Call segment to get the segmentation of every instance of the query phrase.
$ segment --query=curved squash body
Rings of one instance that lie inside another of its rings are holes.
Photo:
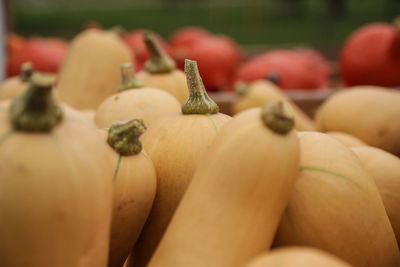
[[[238,100],[234,103],[233,108],[234,115],[238,113],[245,110],[256,107],[262,107],[264,104],[279,101],[283,101],[288,102],[291,106],[293,110],[295,118],[295,126],[296,130],[303,131],[313,131],[315,127],[313,121],[299,108],[283,93],[282,93],[278,87],[271,82],[265,80],[260,80],[251,84],[248,89],[244,96],[240,96]]]
[[[339,141],[348,147],[361,146],[366,146],[366,144],[362,141],[355,137],[349,134],[347,134],[343,132],[327,132],[327,134]]]
[[[108,267],[121,267],[131,251],[142,229],[151,209],[156,191],[156,175],[153,164],[144,152],[140,152],[139,154],[130,156],[121,156],[114,152],[113,161],[116,167],[114,174],[113,184],[113,211],[111,233],[109,261]]]
[[[298,142],[295,132],[291,131],[285,135],[275,134],[264,125],[261,119],[261,109],[253,109],[242,113],[227,123],[218,135],[213,144],[194,173],[193,178],[156,251],[151,260],[149,267],[161,266],[166,267],[174,267],[187,266],[230,267],[241,266],[253,257],[268,248],[272,242],[281,215],[288,200],[297,176],[299,164],[299,149]]]
[[[144,148],[153,162],[157,173],[157,192],[151,212],[135,248],[133,262],[134,266],[146,266],[150,258],[157,246],[165,230],[191,179],[199,161],[212,144],[220,128],[231,118],[225,114],[217,113],[219,114],[199,115],[182,115],[182,114],[171,116],[159,121],[150,128],[143,136],[142,140]]]
[[[137,75],[138,80],[140,80],[147,87],[155,88],[160,89],[169,93],[177,99],[180,104],[182,104],[188,99],[189,93],[187,85],[186,80],[185,74],[181,71],[177,69],[167,73],[151,73],[145,70],[140,71]]]
[[[315,132],[306,132],[299,135],[301,150],[301,160],[300,173],[293,193],[281,221],[274,244],[278,246],[287,246],[292,245],[316,247],[339,257],[356,266],[400,266],[400,256],[394,234],[377,188],[371,176],[365,171],[356,155],[344,145],[328,135]]]
[[[29,133],[12,130],[3,108],[0,112],[0,179],[0,193],[1,197],[0,210],[0,249],[0,266],[23,266],[36,267],[51,266],[66,267],[107,266],[107,259],[112,197],[112,169],[110,165],[109,148],[93,125],[78,112],[64,106],[64,119],[49,133]]]
[[[377,148],[365,146],[361,147],[356,147],[352,148],[353,152],[358,156],[367,172],[373,177],[377,186],[390,221],[397,239],[398,244],[400,244],[400,213],[399,209],[400,205],[400,159],[397,157],[387,152]]]
[[[106,128],[116,121],[123,121],[135,118],[139,118],[143,119],[147,127],[153,125],[156,120],[174,113],[176,114],[180,112],[181,107],[178,101],[170,94],[158,89],[150,88],[140,88],[136,89],[132,89],[121,92],[108,97],[105,101],[101,103],[96,112],[95,122],[99,128]]]
[[[336,257],[325,252],[314,248],[306,247],[288,247],[274,250],[270,253],[264,253],[260,255],[250,262],[246,267],[312,267],[351,267],[349,264],[343,261]]]
[[[59,81],[56,92],[59,99],[78,109],[96,109],[101,102],[110,95],[114,94],[120,83],[120,75],[119,68],[121,64],[132,61],[130,50],[117,35],[116,33],[95,29],[91,29],[85,31],[77,36],[71,43],[59,76]]]
[[[317,130],[326,132],[329,131],[338,131],[347,133],[356,137],[363,141],[369,145],[381,148],[394,154],[400,156],[400,124],[396,122],[400,116],[400,93],[394,90],[390,90],[382,87],[366,86],[359,86],[335,94],[326,101],[317,112],[316,121]]]

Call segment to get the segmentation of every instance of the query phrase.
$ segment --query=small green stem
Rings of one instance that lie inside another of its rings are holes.
[[[30,85],[27,91],[13,102],[10,107],[9,114],[11,123],[14,129],[18,131],[33,132],[50,132],[62,119],[62,112],[59,106],[54,101],[51,92],[55,79],[53,76],[36,73],[34,73],[31,78]]]
[[[274,73],[270,73],[266,76],[266,80],[267,80],[275,84],[276,85],[278,85],[280,82],[280,76],[276,73],[272,72]]]
[[[132,63],[125,63],[120,66],[121,78],[121,83],[118,89],[118,92],[121,92],[125,90],[137,88],[140,88],[144,86],[142,82],[137,79],[134,73],[134,69],[133,68]]]
[[[33,66],[31,62],[25,62],[23,65],[22,63],[20,77],[21,81],[26,82],[28,82],[33,74],[34,70]]]
[[[284,135],[288,133],[293,129],[294,125],[294,116],[288,103],[279,102],[269,103],[263,106],[261,116],[264,123],[268,128],[275,132],[279,134]]]
[[[167,73],[173,71],[175,68],[175,63],[165,52],[161,47],[153,33],[147,31],[143,35],[143,39],[145,43],[150,54],[150,58],[145,64],[145,70],[151,73]]]
[[[122,122],[117,122],[113,124],[110,128],[108,132],[108,136],[107,141],[110,146],[121,155],[126,156],[139,154],[142,149],[142,144],[139,139],[139,138],[145,131],[147,129],[142,119],[133,119],[128,121]]]
[[[249,90],[249,85],[247,83],[243,82],[237,82],[235,85],[235,89],[236,93],[240,96],[244,96],[248,94]]]
[[[204,87],[197,65],[196,61],[185,59],[185,71],[187,82],[188,87],[190,94],[189,99],[183,104],[182,109],[182,114],[214,114],[219,112],[219,108],[217,104],[211,99],[209,97]]]

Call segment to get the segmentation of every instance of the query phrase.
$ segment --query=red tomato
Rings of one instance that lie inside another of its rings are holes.
[[[396,86],[400,86],[400,30],[390,24],[378,23],[372,23],[360,28],[353,33],[344,45],[341,55],[340,62],[340,68],[343,80],[349,86],[361,85]]]
[[[238,70],[236,76],[236,81],[242,81],[251,82],[255,80],[267,78],[272,75],[278,77],[277,84],[281,89],[306,89],[310,90],[320,88],[325,88],[328,82],[327,79],[322,79],[318,70],[318,65],[303,53],[299,53],[295,51],[287,50],[274,50],[272,51],[258,55],[243,64]]]
[[[21,65],[27,61],[31,61],[36,71],[52,73],[57,73],[67,51],[68,45],[65,41],[55,38],[40,38],[24,39],[15,35],[10,35],[7,41],[8,52],[7,63],[7,76],[14,76],[20,74]]]

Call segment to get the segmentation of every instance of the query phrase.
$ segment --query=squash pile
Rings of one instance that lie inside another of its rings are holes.
[[[314,266],[339,267],[400,267],[400,92],[387,88],[372,86],[358,86],[334,93],[319,107],[314,121],[280,90],[279,85],[288,81],[276,74],[237,84],[238,96],[233,104],[234,117],[221,113],[218,105],[207,93],[196,60],[184,60],[184,72],[178,69],[154,33],[146,31],[139,33],[148,52],[142,70],[136,74],[132,51],[117,33],[100,29],[87,29],[72,41],[58,77],[40,72],[29,63],[23,64],[21,75],[8,78],[0,86],[0,266],[23,267],[272,267]],[[201,38],[217,46],[216,37],[205,37],[208,33],[193,29],[175,37],[176,48]],[[296,58],[312,55],[312,51],[298,50]],[[322,70],[315,78],[322,84]],[[322,64],[317,57],[312,57],[315,64]]]

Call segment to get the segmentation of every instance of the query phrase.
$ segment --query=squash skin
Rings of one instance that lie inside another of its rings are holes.
[[[175,69],[170,72],[166,73],[151,73],[145,70],[140,71],[137,75],[137,78],[147,87],[155,88],[160,89],[169,93],[173,95],[177,99],[180,104],[183,104],[188,99],[189,93],[187,86],[185,74],[181,70]]]
[[[212,144],[219,130],[227,123],[230,118],[228,115],[217,113],[218,114],[200,115],[172,115],[157,122],[143,135],[142,140],[145,151],[149,156],[153,162],[157,173],[157,190],[156,195],[152,209],[137,243],[134,249],[133,266],[146,266],[151,256],[155,250],[169,222],[185,191],[191,180],[199,161]]]
[[[364,142],[353,136],[342,132],[327,132],[327,134],[336,139],[348,147],[361,146],[366,146],[366,144]]]
[[[13,99],[18,96],[25,92],[28,87],[29,83],[27,82],[22,81],[19,76],[15,76],[4,80],[5,81],[0,84],[0,100]]]
[[[240,96],[238,100],[234,103],[233,108],[233,113],[236,114],[243,111],[251,108],[260,107],[267,103],[278,101],[284,101],[290,104],[293,110],[295,118],[295,126],[296,130],[303,131],[312,131],[315,129],[313,121],[299,108],[283,93],[282,93],[278,87],[271,82],[266,80],[257,80],[251,84],[246,91],[247,91],[244,96]]]
[[[225,125],[198,167],[186,192],[164,236],[150,262],[149,267],[163,266],[164,267],[196,266],[220,267],[231,266],[229,267],[241,266],[254,256],[268,248],[271,243],[281,215],[288,200],[297,176],[299,163],[299,149],[297,137],[293,130],[284,136],[274,133],[265,126],[261,119],[261,109],[252,109],[238,115]]]
[[[0,148],[0,193],[3,205],[0,206],[0,216],[8,220],[0,220],[0,266],[27,266],[31,267],[54,266],[66,267],[77,266],[107,266],[107,259],[112,197],[111,185],[112,169],[109,156],[110,150],[93,124],[76,111],[65,105],[61,107],[64,113],[63,121],[48,134],[34,134],[14,131],[6,137],[11,128],[4,108],[0,112],[0,133],[2,137]]]
[[[357,267],[368,266],[400,266],[400,256],[394,234],[387,216],[379,193],[374,181],[364,169],[356,155],[347,147],[332,137],[325,134],[314,132],[299,133],[301,152],[301,163],[300,172],[294,192],[282,218],[275,239],[274,246],[310,246],[318,248],[337,256]]]
[[[326,132],[331,131],[339,131],[347,133],[356,137],[368,144],[368,145],[377,147],[392,153],[400,157],[400,124],[395,123],[400,116],[400,93],[396,91],[374,86],[357,86],[337,93],[330,97],[319,109],[316,116],[316,126],[318,131]]]
[[[95,29],[89,29],[77,35],[71,43],[66,57],[61,69],[59,77],[59,81],[56,92],[60,100],[78,109],[96,109],[99,104],[106,98],[114,93],[120,82],[120,77],[119,68],[121,64],[132,61],[131,53],[128,48],[116,33]]]
[[[109,97],[100,104],[96,112],[95,121],[98,127],[105,128],[109,127],[113,123],[117,121],[123,121],[135,118],[139,118],[143,119],[147,126],[150,127],[160,118],[173,114],[178,114],[181,109],[179,102],[170,94],[158,89],[152,88],[139,88],[135,89],[130,89],[113,95]]]
[[[142,229],[151,209],[156,191],[156,173],[153,164],[148,156],[142,151],[135,155],[127,156],[120,156],[116,151],[112,151],[112,161],[115,165],[113,180],[113,211],[111,229],[110,250],[108,267],[122,267],[132,249]]]
[[[279,265],[279,267],[351,267],[349,264],[343,261],[336,257],[325,252],[314,248],[308,247],[287,247],[284,248],[273,250],[269,253],[264,253],[258,256],[245,266],[248,267],[275,267]]]
[[[400,159],[397,157],[387,152],[377,148],[366,146],[360,147],[353,147],[352,151],[358,156],[367,172],[373,177],[378,189],[393,229],[397,239],[397,243],[400,244],[400,214],[398,209],[400,205]]]

